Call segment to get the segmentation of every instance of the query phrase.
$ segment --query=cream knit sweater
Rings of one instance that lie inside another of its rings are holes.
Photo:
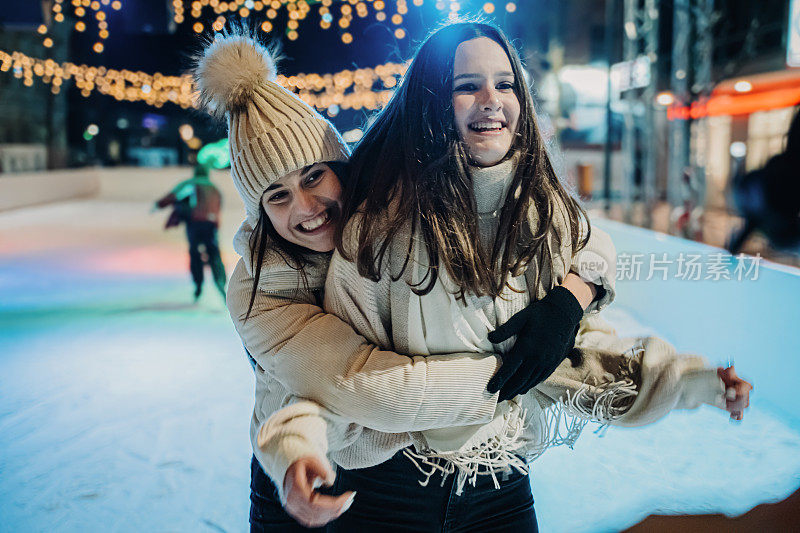
[[[323,312],[318,297],[322,288],[322,278],[316,274],[327,270],[327,258],[322,269],[317,263],[310,269],[309,290],[297,289],[303,285],[300,275],[275,256],[266,256],[250,317],[245,321],[253,281],[249,240],[252,229],[246,222],[234,238],[234,247],[242,257],[232,273],[227,294],[227,304],[233,322],[245,346],[256,361],[255,404],[251,421],[251,439],[256,457],[273,480],[282,480],[286,469],[295,459],[309,455],[324,457],[327,450],[326,421],[315,417],[316,405],[294,419],[291,424],[265,428],[264,423],[272,414],[291,401],[291,396],[313,399],[326,406],[330,417],[338,416],[337,437],[332,439],[340,448],[349,445],[337,458],[341,465],[378,464],[412,442],[406,432],[458,425],[483,423],[491,419],[495,411],[498,396],[488,394],[484,387],[499,365],[499,360],[489,353],[466,353],[432,357],[411,357],[381,349],[354,331],[353,327],[334,315]]]
[[[674,408],[691,408],[703,403],[719,404],[723,390],[714,370],[706,368],[702,358],[677,354],[671,346],[659,339],[622,339],[593,313],[610,301],[614,294],[614,252],[608,236],[593,227],[588,250],[605,260],[612,267],[597,277],[606,289],[606,298],[593,304],[583,322],[576,343],[584,351],[585,364],[573,369],[567,360],[553,376],[526,395],[517,398],[511,414],[518,416],[525,410],[528,416],[516,428],[528,427],[520,446],[514,441],[512,451],[534,458],[551,445],[573,442],[586,420],[633,426],[656,420]],[[528,302],[528,293],[535,289],[528,283],[528,292],[507,301],[476,302],[459,311],[460,316],[454,316],[446,291],[436,291],[418,300],[411,296],[405,279],[393,283],[387,274],[377,283],[360,277],[354,265],[335,254],[328,274],[326,305],[332,312],[344,317],[375,344],[428,354],[432,345],[441,350],[488,350],[485,334]],[[335,462],[347,468],[361,468],[373,465],[376,457],[388,458],[411,441],[422,455],[415,455],[434,470],[454,471],[435,460],[458,460],[458,454],[433,454],[426,457],[432,442],[447,444],[448,435],[461,433],[465,428],[415,432],[409,436],[384,434],[382,439],[375,431],[366,430],[354,437],[357,429],[344,418],[328,411],[313,402],[299,401],[277,413],[260,429],[258,442],[263,447],[277,450],[275,465],[288,456],[281,442],[316,442],[317,451],[329,450]],[[482,184],[507,189],[507,176],[497,181],[498,175],[511,169],[502,167],[476,173]],[[501,405],[496,412],[501,422],[509,418],[509,408]],[[481,222],[481,235],[492,234],[491,223]],[[484,212],[486,198],[477,193],[479,212]],[[567,418],[560,415],[570,415],[573,419],[566,428],[559,427]],[[560,282],[565,270],[555,275],[553,282]],[[478,431],[484,426],[479,424],[470,429]],[[404,252],[406,244],[400,243],[397,247]],[[288,463],[275,469],[284,472]],[[454,330],[461,329],[460,335],[452,335]],[[448,327],[449,331],[441,333],[441,327]],[[469,374],[461,378],[469,382]]]

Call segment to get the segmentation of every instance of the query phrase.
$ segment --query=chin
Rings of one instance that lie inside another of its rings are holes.
[[[493,166],[502,161],[510,149],[510,145],[506,146],[488,146],[480,147],[474,150],[470,150],[470,155],[474,163],[479,166],[486,167]]]
[[[334,250],[335,246],[333,239],[333,235],[322,239],[317,240],[313,243],[309,243],[308,248],[315,252],[330,252]]]
[[[493,166],[499,163],[504,157],[506,152],[498,152],[492,151],[487,153],[479,153],[472,156],[473,161],[477,166],[486,167]]]

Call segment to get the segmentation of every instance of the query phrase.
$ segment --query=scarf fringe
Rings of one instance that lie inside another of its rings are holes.
[[[637,383],[634,378],[637,373],[636,365],[640,363],[644,352],[643,340],[638,340],[631,348],[624,353],[625,363],[620,369],[621,379],[610,383],[601,383],[593,377],[584,381],[581,386],[573,394],[566,390],[566,400],[562,399],[565,409],[573,416],[579,417],[587,421],[595,422],[600,424],[597,433],[613,421],[623,416],[630,408],[638,395]],[[599,393],[593,392],[599,389]]]
[[[526,411],[519,416],[516,411],[505,414],[502,432],[468,451],[438,452],[431,450],[416,452],[406,447],[404,454],[425,477],[419,481],[421,486],[427,486],[432,476],[438,472],[442,474],[442,487],[450,475],[457,472],[456,495],[461,495],[467,481],[475,487],[478,475],[491,475],[495,489],[500,489],[497,473],[508,473],[513,469],[524,475],[529,474],[528,463],[538,458],[548,449],[555,446],[567,445],[572,448],[588,422],[600,423],[599,432],[627,412],[638,394],[634,378],[634,365],[643,349],[642,345],[631,348],[627,366],[623,370],[628,376],[614,382],[600,385],[586,381],[573,393],[566,391],[566,399],[562,398],[541,411],[539,420],[542,433],[536,442],[522,438],[526,428]]]
[[[624,415],[628,410],[638,394],[637,386],[632,379],[628,378],[621,381],[614,382],[598,394],[592,394],[589,388],[598,388],[584,383],[573,395],[567,390],[567,399],[560,403],[566,412],[587,422],[595,422],[605,426]]]
[[[427,450],[417,453],[406,447],[404,454],[423,473],[424,479],[419,481],[421,486],[427,486],[432,476],[439,471],[442,475],[442,486],[451,474],[458,472],[456,494],[460,496],[467,481],[475,487],[478,475],[491,475],[495,489],[501,488],[496,473],[507,473],[514,469],[525,476],[528,472],[528,467],[523,457],[526,441],[521,437],[526,428],[526,411],[520,416],[515,412],[505,414],[503,428],[499,434],[468,451],[438,452]]]

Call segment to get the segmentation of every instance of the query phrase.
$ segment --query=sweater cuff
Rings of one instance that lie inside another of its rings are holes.
[[[725,409],[726,404],[725,399],[725,387],[723,381],[718,377],[716,368],[707,368],[701,370],[693,371],[686,373],[682,378],[682,393],[680,401],[679,408],[693,409],[697,407],[701,404],[707,404]]]
[[[259,461],[267,474],[272,480],[277,490],[281,505],[285,505],[284,483],[287,470],[294,462],[304,457],[315,457],[324,464],[330,466],[328,458],[306,439],[298,435],[285,435],[278,438],[273,438],[263,446],[259,445],[257,452]],[[333,483],[334,479],[326,479],[325,483]]]
[[[594,300],[586,308],[585,313],[597,313],[612,303],[616,296],[614,285],[604,275],[594,282],[597,288],[597,294]]]

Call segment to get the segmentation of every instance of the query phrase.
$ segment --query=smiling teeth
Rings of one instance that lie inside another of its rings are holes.
[[[304,230],[309,231],[313,231],[317,229],[327,222],[329,218],[327,212],[313,219],[300,223],[300,225]]]
[[[503,126],[502,122],[497,121],[493,122],[478,122],[471,124],[471,128],[478,130],[501,129]]]

